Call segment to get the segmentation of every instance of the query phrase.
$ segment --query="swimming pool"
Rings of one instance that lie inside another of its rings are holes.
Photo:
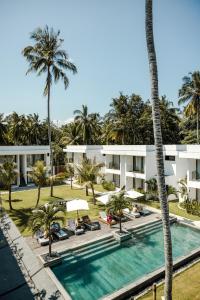
[[[124,242],[120,245],[114,240],[109,238],[104,240],[79,249],[71,253],[66,253],[63,258],[62,264],[51,268],[52,270],[63,286],[74,300],[96,300],[119,289],[128,284],[137,280],[142,277],[163,266],[164,263],[162,227],[160,223],[151,227],[145,231],[139,229],[137,234],[133,235],[133,239]],[[189,254],[191,251],[200,247],[200,231],[178,223],[173,223],[171,227],[173,247],[173,258],[176,259],[181,256]]]

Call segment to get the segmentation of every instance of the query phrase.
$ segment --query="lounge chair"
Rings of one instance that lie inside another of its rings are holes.
[[[57,239],[62,240],[68,238],[68,234],[62,229],[60,228],[60,224],[58,223],[53,223],[51,226],[51,228],[52,234],[56,236],[56,238],[59,238]]]
[[[109,224],[109,222],[107,220],[107,216],[105,211],[100,211],[99,214],[99,221],[100,221],[109,225],[115,225],[116,223],[116,221],[114,220],[111,221],[111,224]]]
[[[49,244],[49,238],[45,238],[44,236],[44,232],[42,230],[38,230],[35,235],[35,237],[40,245],[40,246],[44,246]]]
[[[140,212],[141,216],[146,216],[151,214],[151,211],[145,208],[142,207],[142,205],[139,209],[139,214]]]
[[[128,209],[130,208],[127,208],[123,209],[124,216],[125,215],[131,218],[138,218],[142,215],[138,212],[135,212]]]
[[[68,229],[74,233],[75,235],[79,235],[84,233],[85,232],[84,228],[80,227],[82,226],[77,226],[75,220],[76,219],[69,219],[68,222]]]
[[[92,230],[97,230],[101,228],[100,223],[98,221],[94,221],[92,222],[89,217],[90,216],[85,215],[87,216],[83,216],[82,219],[83,223],[87,229]]]

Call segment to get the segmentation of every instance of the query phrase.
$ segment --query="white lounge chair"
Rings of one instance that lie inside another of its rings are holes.
[[[138,218],[142,215],[138,212],[134,212],[129,210],[129,208],[125,208],[124,210],[123,208],[123,213],[127,216],[131,218]]]
[[[76,224],[75,219],[69,219],[68,222],[68,229],[74,233],[75,235],[79,235],[84,233],[85,230],[80,226],[76,226]]]

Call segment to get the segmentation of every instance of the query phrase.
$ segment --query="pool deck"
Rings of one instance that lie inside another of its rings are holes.
[[[114,225],[110,229],[110,226],[102,222],[100,222],[101,226],[100,230],[91,231],[87,230],[84,234],[76,236],[75,235],[71,235],[68,239],[61,241],[60,241],[53,243],[52,247],[53,251],[56,251],[61,252],[68,249],[73,248],[82,244],[102,238],[110,235],[119,228],[119,224]],[[125,229],[130,229],[143,224],[155,221],[159,219],[161,219],[161,215],[158,213],[152,212],[151,214],[147,216],[143,216],[139,218],[125,222],[122,223],[122,228]],[[25,237],[26,241],[30,247],[36,255],[40,255],[44,254],[48,252],[48,245],[46,246],[40,246],[36,240],[35,238],[29,237]]]

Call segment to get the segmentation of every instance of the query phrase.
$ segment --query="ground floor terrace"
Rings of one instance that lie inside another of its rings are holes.
[[[17,225],[23,235],[26,236],[25,239],[35,255],[46,253],[49,247],[41,247],[38,245],[36,240],[31,237],[31,233],[28,227],[28,220],[32,210],[36,202],[37,192],[36,188],[35,190],[23,191],[13,193],[13,204],[14,210],[9,213],[12,218]],[[64,185],[62,186],[58,186],[54,188],[54,198],[49,198],[49,188],[42,189],[40,204],[44,204],[51,199],[65,199],[80,198],[85,199],[88,201],[90,209],[87,213],[93,220],[97,220],[99,215],[99,211],[105,209],[105,206],[97,202],[96,206],[92,202],[91,196],[85,196],[85,189],[75,187],[71,190],[69,186]],[[93,231],[87,231],[84,235],[78,236],[72,235],[66,240],[53,243],[53,249],[60,252],[71,248],[78,247],[86,243],[101,239],[111,235],[117,228],[115,227],[111,228],[107,225],[101,222],[101,230]],[[151,205],[153,213],[151,215],[128,221],[123,223],[123,227],[128,229],[150,222],[159,221],[160,217],[159,206],[159,202],[145,202],[144,205]],[[199,225],[200,218],[187,214],[183,211],[178,209],[177,203],[170,203],[170,207],[174,213],[184,213],[183,217],[194,219],[192,220],[186,219],[189,224]],[[2,194],[3,202],[3,206],[8,210],[7,194]],[[77,213],[68,213],[66,216],[66,220],[63,225],[65,228],[67,219],[75,217]],[[100,186],[96,186],[95,189],[102,191]],[[86,212],[81,212],[82,216]]]

